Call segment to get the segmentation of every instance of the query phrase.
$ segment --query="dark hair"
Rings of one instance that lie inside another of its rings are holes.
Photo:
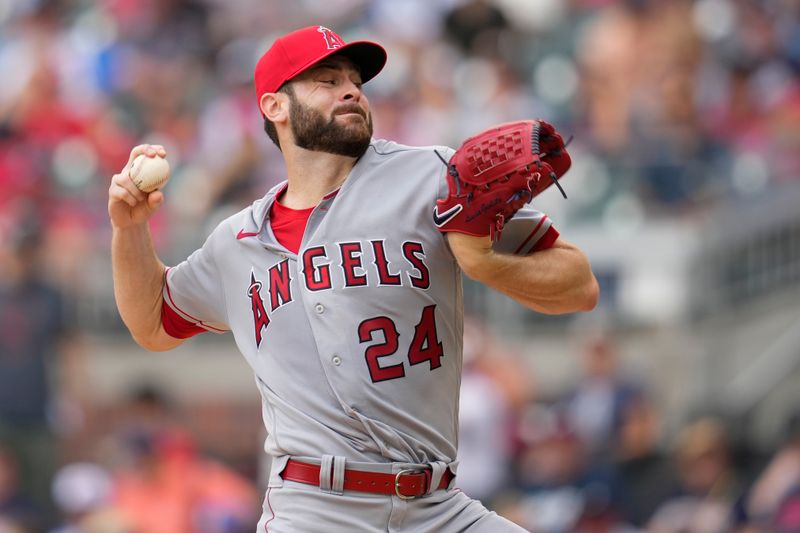
[[[264,129],[267,135],[278,148],[281,149],[280,144],[278,137],[276,128],[273,122],[271,121],[265,116],[264,119]],[[280,87],[277,92],[287,94],[291,97],[295,96],[294,95],[294,91],[291,85],[291,82],[287,82]]]

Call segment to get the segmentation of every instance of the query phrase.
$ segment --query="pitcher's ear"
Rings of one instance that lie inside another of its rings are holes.
[[[289,110],[289,99],[285,93],[279,92],[275,93],[266,93],[262,95],[259,104],[261,112],[266,118],[273,122],[283,122],[288,118]]]

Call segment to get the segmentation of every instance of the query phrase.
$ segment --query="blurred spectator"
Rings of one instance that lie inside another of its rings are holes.
[[[535,378],[530,369],[526,367],[520,356],[497,339],[489,329],[485,320],[474,316],[467,316],[464,323],[464,344],[463,353],[465,365],[490,378],[502,392],[505,402],[518,417],[520,410],[537,397]]]
[[[224,216],[237,210],[262,193],[267,176],[276,183],[272,176],[279,174],[273,169],[275,157],[272,161],[263,153],[274,148],[260,142],[264,137],[263,122],[252,115],[252,91],[249,66],[245,76],[242,55],[250,50],[251,46],[241,43],[235,43],[241,50],[227,49],[220,53],[220,62],[227,79],[226,92],[210,99],[198,121],[197,128],[197,143],[191,154],[191,159],[173,184],[176,189],[175,209],[190,222],[188,229],[192,232],[196,232],[196,224],[218,215],[215,211],[221,211]]]
[[[0,244],[0,356],[0,443],[6,446],[19,463],[23,493],[35,502],[43,519],[53,519],[54,511],[49,488],[58,460],[58,445],[55,432],[59,419],[60,396],[67,392],[58,387],[70,381],[68,375],[75,365],[69,359],[78,357],[74,344],[75,335],[68,325],[64,299],[60,291],[48,283],[44,271],[45,263],[41,254],[41,235],[38,218],[25,218],[17,221],[17,225]]]
[[[644,179],[639,185],[642,196],[656,204],[673,204],[684,205],[693,201],[709,175],[701,163],[703,158],[712,156],[714,152],[701,132],[694,94],[702,49],[696,32],[691,23],[692,2],[685,0],[662,2],[650,0],[631,0],[622,2],[600,13],[592,23],[579,54],[583,70],[589,131],[596,146],[608,156],[615,158],[620,157],[619,163],[640,169]]]
[[[772,526],[776,533],[792,533],[800,531],[800,487],[796,486],[784,498],[776,510],[774,520]]]
[[[628,522],[635,527],[644,527],[658,506],[676,493],[678,483],[673,466],[659,448],[660,438],[660,417],[657,408],[645,394],[640,394],[629,401],[623,410],[615,448],[614,469],[618,472],[624,493],[624,514]]]
[[[623,518],[623,505],[620,481],[613,470],[602,464],[593,463],[580,437],[569,424],[569,420],[557,408],[531,404],[522,420],[521,437],[526,444],[516,463],[517,485],[521,493],[517,509],[511,511],[521,525],[534,532],[549,533],[565,533],[575,531],[615,532],[629,529]]]
[[[498,46],[501,40],[499,37],[502,32],[508,30],[510,26],[502,10],[492,2],[485,0],[468,0],[455,7],[444,19],[445,34],[450,39],[467,55],[484,56],[495,56],[499,54]]]
[[[64,522],[49,533],[129,533],[130,531],[119,512],[111,506],[112,491],[112,482],[110,474],[103,468],[93,463],[74,463],[63,466],[56,474],[53,484],[53,494],[54,500],[63,514]]]
[[[250,531],[260,512],[254,485],[222,464],[203,456],[198,450],[190,435],[178,427],[165,399],[157,390],[149,386],[144,387],[134,394],[128,418],[118,432],[125,455],[113,471],[113,504],[129,529],[139,533],[235,533]]]
[[[800,414],[795,414],[790,418],[784,443],[776,452],[764,470],[758,477],[743,502],[743,515],[740,519],[740,526],[745,531],[786,533],[800,531]]]
[[[618,444],[619,434],[626,413],[634,403],[642,397],[642,386],[623,376],[619,366],[617,347],[609,333],[602,331],[590,334],[587,338],[582,355],[582,374],[578,383],[566,396],[566,414],[569,418],[569,422],[587,447],[588,451],[595,460],[610,461]]]
[[[40,512],[32,500],[22,492],[19,476],[19,469],[14,457],[0,446],[0,532],[4,533],[8,530],[12,532],[17,531],[37,531],[44,525],[40,518]]]
[[[664,502],[656,511],[649,524],[648,531],[655,533],[677,533],[688,531],[695,533],[712,533],[731,530],[733,526],[733,505],[741,490],[737,474],[731,462],[727,432],[721,422],[714,418],[702,418],[687,425],[680,432],[674,452],[674,458],[680,479],[680,493]]]
[[[490,351],[495,348],[489,341],[488,334],[476,319],[467,320],[463,350],[464,364],[460,393],[459,423],[458,474],[457,486],[468,495],[490,506],[494,495],[509,482],[509,466],[513,446],[512,437],[513,412],[510,399],[503,388],[503,381],[496,380],[482,369],[481,362],[492,358]]]

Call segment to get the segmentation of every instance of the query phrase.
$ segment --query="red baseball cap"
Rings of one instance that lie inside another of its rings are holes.
[[[321,60],[333,54],[341,54],[347,56],[360,68],[362,81],[366,82],[378,74],[386,63],[387,55],[385,49],[377,43],[366,41],[355,41],[347,44],[333,31],[323,26],[310,26],[289,33],[277,39],[258,61],[254,75],[257,98],[259,102],[264,93],[275,92],[286,82]]]

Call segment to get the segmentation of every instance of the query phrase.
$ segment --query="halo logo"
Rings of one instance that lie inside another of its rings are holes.
[[[341,38],[335,33],[330,29],[323,26],[319,26],[317,31],[321,33],[326,41],[326,45],[329,50],[337,49],[341,47],[345,44]]]

